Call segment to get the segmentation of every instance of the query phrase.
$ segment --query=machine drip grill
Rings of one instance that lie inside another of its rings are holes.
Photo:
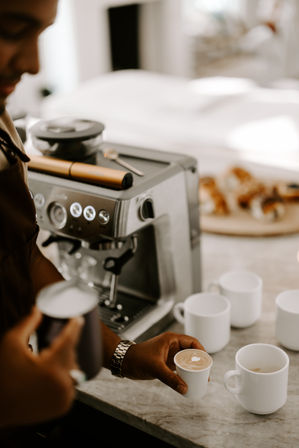
[[[105,302],[108,296],[108,295],[103,294],[100,297],[99,308],[99,315],[103,323],[115,332],[118,333],[125,331],[130,325],[134,323],[141,317],[153,308],[154,305],[150,303],[135,297],[119,292],[118,295],[117,304],[120,309],[116,308],[112,309],[105,305]]]

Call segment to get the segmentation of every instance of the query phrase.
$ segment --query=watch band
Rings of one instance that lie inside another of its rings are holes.
[[[122,372],[122,363],[127,351],[130,347],[130,346],[135,344],[135,342],[128,340],[122,340],[118,345],[116,348],[114,353],[111,359],[111,362],[110,367],[112,375],[120,377],[123,377]]]

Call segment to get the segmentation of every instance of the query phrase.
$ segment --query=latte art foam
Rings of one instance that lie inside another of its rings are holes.
[[[211,358],[208,353],[201,350],[195,349],[187,349],[183,350],[176,354],[175,359],[176,364],[182,368],[188,370],[202,370],[208,368],[211,364]]]

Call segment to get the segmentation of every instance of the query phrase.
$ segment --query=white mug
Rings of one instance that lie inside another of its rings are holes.
[[[259,414],[269,414],[278,410],[286,403],[287,397],[289,359],[287,354],[280,348],[270,344],[257,343],[244,346],[237,351],[235,358],[235,363],[236,369],[226,372],[224,378],[224,384],[227,390],[235,396],[244,409],[252,413]],[[235,381],[235,385],[231,385],[232,377]]]
[[[275,331],[276,337],[280,344],[289,349],[299,351],[299,290],[286,290],[277,296],[276,301],[276,320]]]
[[[216,287],[219,293],[227,297],[231,303],[231,324],[233,327],[242,328],[247,327],[255,323],[260,318],[262,307],[262,287],[263,283],[261,278],[256,274],[250,271],[244,270],[232,270],[221,275],[218,281],[210,283],[208,290],[211,290]]]
[[[185,382],[188,386],[187,392],[184,396],[192,400],[197,400],[203,397],[206,393],[213,361],[208,353],[198,349],[184,349],[177,353],[174,358],[174,362],[176,366],[176,372]]]
[[[183,323],[185,334],[192,336],[198,339],[208,353],[216,353],[225,347],[229,341],[230,337],[230,312],[231,306],[229,300],[225,297],[219,294],[208,292],[202,292],[190,296],[183,302],[177,303],[174,307],[174,315],[178,322]]]

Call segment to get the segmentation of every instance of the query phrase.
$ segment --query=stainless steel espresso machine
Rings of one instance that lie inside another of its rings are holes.
[[[99,313],[102,320],[123,338],[141,340],[159,333],[173,320],[172,305],[201,290],[200,259],[200,242],[197,163],[195,159],[185,155],[127,146],[102,141],[104,126],[96,122],[72,119],[59,119],[52,121],[39,121],[30,131],[32,146],[43,154],[30,162],[28,175],[29,185],[36,206],[37,220],[40,228],[48,231],[48,237],[42,245],[57,244],[59,257],[58,268],[66,279],[76,277],[97,290],[99,299]],[[111,160],[106,156],[111,148],[118,153],[118,158]],[[92,175],[95,169],[109,170],[99,175]],[[110,182],[115,173],[122,181]],[[122,166],[125,161],[133,171]]]

